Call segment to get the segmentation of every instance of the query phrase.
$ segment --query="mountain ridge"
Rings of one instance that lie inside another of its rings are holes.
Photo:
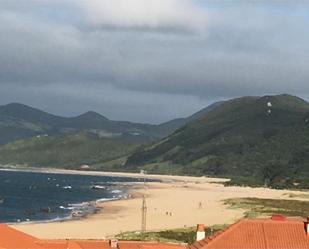
[[[70,125],[72,130],[41,137],[34,137],[16,141],[0,147],[0,163],[10,163],[52,167],[62,165],[66,167],[73,168],[82,163],[90,164],[91,169],[110,171],[123,171],[138,172],[142,170],[152,173],[202,176],[205,175],[231,177],[231,183],[259,186],[302,188],[309,188],[309,103],[298,96],[284,95],[247,96],[213,104],[197,113],[188,117],[186,123],[182,125],[183,119],[174,120],[160,125],[166,128],[169,124],[174,122],[181,126],[175,128],[173,132],[164,134],[157,130],[159,126],[137,124],[133,127],[131,122],[121,121],[107,121],[95,112],[86,114],[95,118],[90,131],[87,127],[88,122],[74,123],[84,129],[79,130]],[[161,136],[146,143],[140,139],[140,130],[147,132],[158,132]],[[40,126],[11,118],[6,120],[7,124],[21,122],[20,125],[44,132]],[[104,132],[95,126],[102,123],[95,121],[103,119],[107,125]],[[117,134],[117,126],[133,128]],[[112,149],[106,154],[102,148],[115,148],[115,152],[111,158]],[[79,153],[74,163],[70,162],[70,158],[75,158],[74,153]],[[0,114],[0,126],[4,118]],[[46,148],[48,153],[43,152],[41,148]]]
[[[0,107],[0,141],[3,145],[0,144],[0,164],[22,165],[40,167],[58,167],[75,168],[82,164],[91,164],[94,169],[115,170],[122,170],[122,166],[125,161],[123,158],[129,155],[139,145],[146,142],[151,142],[166,136],[179,128],[186,120],[185,118],[167,124],[155,125],[135,123],[124,121],[114,121],[107,118],[96,112],[90,111],[74,117],[61,117],[21,104],[14,103]],[[109,159],[116,162],[106,163]]]
[[[64,117],[53,114],[19,103],[12,103],[0,106],[0,144],[4,144],[19,139],[23,139],[45,134],[56,135],[78,132],[84,132],[103,137],[106,136],[110,137],[122,135],[129,139],[131,139],[140,143],[156,140],[168,135],[180,127],[191,119],[191,117],[172,120],[168,122],[157,125],[142,123],[138,123],[126,121],[117,121],[111,120],[104,116],[94,111],[88,111],[79,115],[71,117]]]
[[[191,121],[166,138],[153,145],[139,149],[128,158],[126,167],[142,169],[155,173],[164,173],[198,175],[216,175],[254,177],[259,183],[266,181],[273,185],[286,182],[289,177],[295,182],[299,175],[309,176],[309,166],[305,159],[309,158],[309,125],[309,103],[302,99],[291,95],[280,95],[257,97],[243,97],[230,100],[223,103],[210,111],[201,118]]]

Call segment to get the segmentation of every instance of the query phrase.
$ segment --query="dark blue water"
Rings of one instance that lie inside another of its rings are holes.
[[[116,198],[128,198],[126,193],[127,187],[125,182],[135,182],[142,181],[143,179],[119,177],[91,176],[62,174],[42,173],[27,172],[5,171],[0,170],[0,222],[18,222],[31,221],[54,220],[72,218],[72,212],[76,218],[96,211],[95,200],[108,200]]]

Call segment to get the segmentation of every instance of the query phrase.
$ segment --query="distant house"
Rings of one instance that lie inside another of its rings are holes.
[[[86,164],[84,164],[80,166],[80,169],[85,170],[90,169],[90,166]]]
[[[147,171],[142,169],[141,171],[140,169],[140,174],[144,175],[147,174]]]
[[[301,218],[289,218],[278,215],[274,215],[269,219],[248,219],[242,220],[230,226],[226,229],[213,234],[198,241],[189,246],[189,249],[309,249],[309,226],[308,221]]]

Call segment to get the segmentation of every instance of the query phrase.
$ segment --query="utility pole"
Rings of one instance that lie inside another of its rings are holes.
[[[143,241],[144,239],[146,230],[146,226],[147,212],[146,197],[147,196],[143,195],[142,210],[142,217],[141,232],[141,237]]]

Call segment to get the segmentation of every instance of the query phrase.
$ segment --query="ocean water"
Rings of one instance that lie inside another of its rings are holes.
[[[127,182],[140,182],[144,179],[121,177],[93,176],[62,174],[29,172],[9,171],[0,170],[0,223],[45,221],[78,218],[97,211],[95,203],[99,201],[106,201],[114,199],[128,198],[127,189],[128,189]],[[75,214],[73,218],[72,213]]]

